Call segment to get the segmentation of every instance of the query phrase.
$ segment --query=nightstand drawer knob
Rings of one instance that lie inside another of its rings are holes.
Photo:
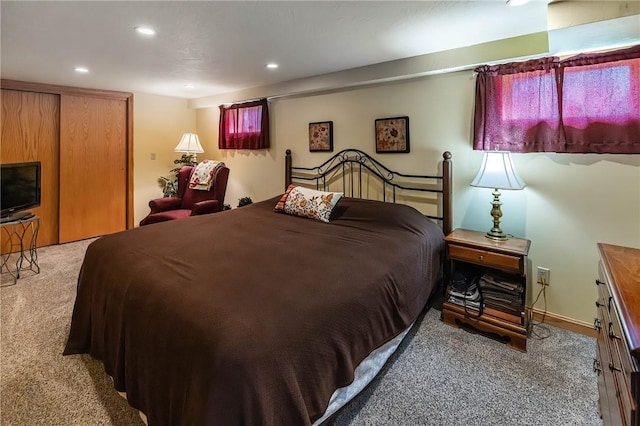
[[[484,256],[483,255],[479,255],[478,258],[481,262],[482,261],[484,260]]]

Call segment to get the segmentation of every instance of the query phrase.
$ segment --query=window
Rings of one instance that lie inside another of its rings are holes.
[[[219,149],[268,149],[270,145],[269,140],[269,125],[268,104],[266,98],[261,100],[220,106],[219,141]]]
[[[496,148],[517,152],[640,153],[640,45],[629,49],[597,54],[581,55],[563,60],[553,57],[493,66],[482,66],[477,68],[478,75],[476,83],[476,108],[474,120],[474,149],[489,150]]]

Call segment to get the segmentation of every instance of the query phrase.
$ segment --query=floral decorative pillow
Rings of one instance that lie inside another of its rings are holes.
[[[286,191],[276,205],[274,209],[276,211],[303,217],[311,218],[325,222],[328,222],[333,209],[344,193],[336,192],[327,192],[310,189],[293,185],[289,185]]]

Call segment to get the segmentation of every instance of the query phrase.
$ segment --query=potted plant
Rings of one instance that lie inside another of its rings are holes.
[[[177,195],[177,184],[178,174],[181,168],[185,166],[195,166],[196,164],[192,159],[192,155],[184,153],[179,159],[175,159],[173,163],[178,166],[170,170],[171,175],[169,177],[161,176],[158,180],[163,189],[163,197],[173,197]]]

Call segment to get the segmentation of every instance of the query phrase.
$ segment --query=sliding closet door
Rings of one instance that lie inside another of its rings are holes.
[[[24,91],[2,89],[1,132],[1,145],[0,156],[2,163],[13,163],[37,161],[41,161],[41,206],[29,210],[40,217],[40,226],[37,242],[38,247],[46,246],[58,243],[58,172],[59,132],[59,95]]]
[[[61,98],[60,119],[60,190],[59,243],[99,236],[123,230],[127,228],[127,198],[128,194],[127,175],[127,104],[126,100],[62,94]]]

